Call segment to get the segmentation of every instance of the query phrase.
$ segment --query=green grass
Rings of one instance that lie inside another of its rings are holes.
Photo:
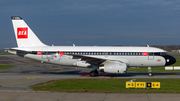
[[[154,73],[180,73],[180,70],[165,70],[165,67],[152,67],[151,71]],[[128,68],[128,71],[132,71],[141,72],[148,72],[148,68],[146,67],[142,67],[138,68]]]
[[[157,73],[161,72],[168,73],[166,72],[171,73],[176,73],[180,72],[180,70],[165,70],[165,67],[152,67],[152,72],[159,72]],[[141,72],[148,72],[148,67],[141,67],[139,68],[128,68],[128,71],[132,71]],[[180,57],[176,57],[176,63],[170,66],[180,66]]]
[[[0,55],[15,55],[7,52],[0,52]]]
[[[154,79],[146,78],[144,79],[136,79],[137,83],[138,81],[149,82],[160,82],[161,84],[161,88],[159,89],[142,89],[136,88],[138,89],[132,88],[126,88],[125,85],[126,81],[132,80],[130,79],[70,79],[51,81],[43,84],[39,84],[31,87],[32,88],[35,90],[49,91],[56,92],[83,92],[100,93],[180,93],[180,79]],[[85,90],[85,91],[82,90],[86,89]]]
[[[8,69],[14,67],[14,65],[0,65],[0,70]]]
[[[180,53],[174,52],[170,52],[172,53],[168,53],[169,55],[176,56],[180,56]]]

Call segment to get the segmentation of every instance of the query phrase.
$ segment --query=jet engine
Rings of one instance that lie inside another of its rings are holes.
[[[103,67],[99,67],[99,70],[102,71],[102,70],[107,73],[126,73],[127,69],[127,64],[125,63],[121,63],[117,62],[119,63],[110,63],[104,64],[104,66]]]

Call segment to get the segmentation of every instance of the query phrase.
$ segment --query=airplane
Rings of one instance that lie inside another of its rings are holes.
[[[17,47],[11,48],[7,50],[10,54],[11,53],[28,58],[36,60],[41,61],[41,63],[45,62],[55,64],[68,66],[92,68],[92,70],[89,75],[92,77],[98,76],[99,71],[100,72],[111,73],[119,74],[126,73],[128,67],[148,67],[148,75],[152,77],[151,69],[152,67],[156,67],[172,65],[176,62],[176,59],[172,56],[168,55],[168,54],[165,50],[158,48],[152,47],[146,46],[148,47],[137,46],[131,47],[133,46],[74,46],[76,45],[70,46],[53,46],[55,45],[50,46],[46,45],[39,40],[39,39],[31,29],[20,16],[13,16],[11,17],[18,48]]]

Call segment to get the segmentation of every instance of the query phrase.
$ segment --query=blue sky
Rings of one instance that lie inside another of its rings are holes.
[[[1,16],[0,23],[0,49],[4,48],[17,47],[16,42],[11,20],[11,16],[21,16],[30,27],[36,34],[42,42],[48,45],[73,45],[66,42],[70,41],[78,46],[111,45],[147,45],[145,44],[154,45],[180,45],[180,0],[115,0],[52,0],[0,0],[0,12]]]

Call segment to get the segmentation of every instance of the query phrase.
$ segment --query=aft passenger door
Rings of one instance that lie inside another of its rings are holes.
[[[48,52],[48,48],[42,48],[41,58],[43,59],[47,59]]]

